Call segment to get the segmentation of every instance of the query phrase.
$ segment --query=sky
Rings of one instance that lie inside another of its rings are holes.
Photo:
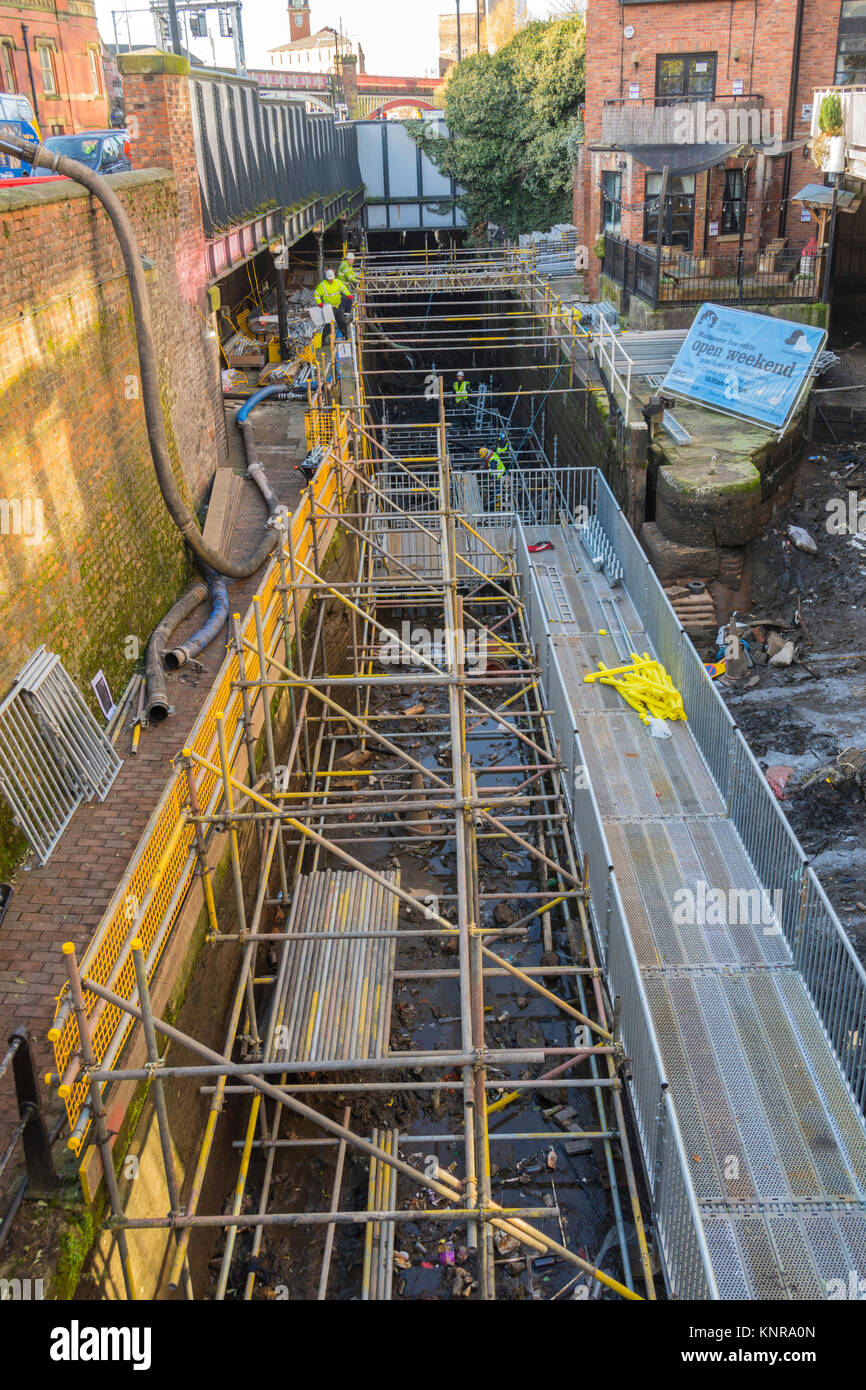
[[[311,21],[313,32],[325,26],[341,28],[353,38],[359,39],[365,52],[367,71],[387,75],[438,75],[438,14],[455,12],[455,0],[331,0],[311,0]],[[243,0],[242,20],[248,68],[268,67],[267,50],[289,40],[287,6],[280,0]],[[127,23],[134,44],[152,44],[154,31],[146,0],[95,0],[101,36],[107,43],[115,42],[115,27],[121,46],[127,41]],[[208,27],[215,33],[214,46],[208,40],[192,40],[191,50],[205,62],[234,67],[232,41],[218,37],[216,12],[208,15]],[[548,18],[552,0],[530,0],[529,11],[531,18]],[[461,14],[471,11],[472,0],[461,0]]]

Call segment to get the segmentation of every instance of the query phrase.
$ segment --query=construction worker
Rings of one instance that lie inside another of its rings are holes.
[[[357,286],[358,280],[358,276],[354,266],[356,257],[354,251],[348,251],[338,268],[337,275],[350,290]]]
[[[496,446],[496,451],[505,462],[510,465],[514,460],[514,452],[505,431],[500,431]]]
[[[486,462],[488,470],[494,474],[497,478],[502,479],[505,475],[507,470],[506,465],[498,450],[492,450],[482,447],[479,451],[479,457]]]
[[[323,279],[316,287],[314,294],[316,305],[320,307],[329,306],[333,312],[334,319],[344,338],[348,338],[349,334],[347,318],[343,306],[343,296],[348,293],[347,288],[334,269],[330,266],[326,271]],[[330,337],[330,324],[326,325],[329,331],[323,334],[323,341]]]
[[[460,407],[468,406],[469,402],[469,384],[466,380],[463,371],[459,371],[453,386],[455,404]]]

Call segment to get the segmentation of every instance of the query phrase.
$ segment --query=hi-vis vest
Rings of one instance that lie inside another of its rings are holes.
[[[357,274],[352,264],[345,258],[340,265],[337,274],[337,278],[342,280],[347,286],[351,286],[357,283]]]
[[[488,468],[500,478],[504,476],[506,472],[506,465],[498,451],[492,451],[486,460]]]
[[[315,292],[316,301],[320,306],[324,303],[334,307],[340,307],[343,295],[347,292],[345,286],[339,277],[332,280],[323,279],[317,286]]]
[[[455,399],[458,404],[464,404],[468,402],[469,383],[464,380],[456,380],[454,383],[454,393]]]

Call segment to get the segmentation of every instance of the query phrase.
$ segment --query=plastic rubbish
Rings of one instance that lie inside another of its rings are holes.
[[[793,766],[777,765],[768,768],[765,773],[765,777],[773,792],[775,797],[779,800],[783,799],[784,788],[794,770]]]
[[[804,528],[794,525],[789,525],[787,529],[787,535],[793,545],[798,549],[807,553],[814,554],[818,554],[818,547],[816,543],[810,535]]]

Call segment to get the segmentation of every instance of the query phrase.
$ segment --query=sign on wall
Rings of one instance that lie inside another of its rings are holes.
[[[660,390],[781,433],[786,429],[814,363],[826,340],[825,330],[763,315],[707,303],[702,306]]]

